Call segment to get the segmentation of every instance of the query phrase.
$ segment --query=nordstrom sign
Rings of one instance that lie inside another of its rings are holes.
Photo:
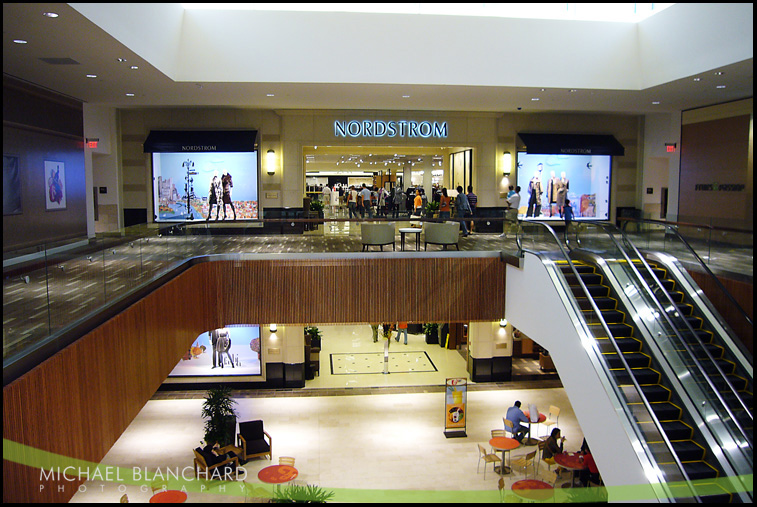
[[[448,129],[447,122],[432,122],[424,121],[420,122],[410,121],[383,121],[379,120],[371,121],[366,120],[362,121],[357,121],[353,120],[348,122],[340,121],[334,121],[335,137],[417,137],[428,138],[433,137],[442,138],[446,138],[448,134]]]

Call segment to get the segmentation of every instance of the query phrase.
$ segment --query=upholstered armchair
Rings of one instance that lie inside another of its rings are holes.
[[[270,435],[264,431],[263,420],[254,420],[256,421],[239,422],[239,432],[237,436],[237,442],[242,451],[241,459],[245,461],[251,458],[264,456],[268,455],[268,459],[272,459],[272,440]]]
[[[459,222],[448,221],[443,223],[426,222],[423,226],[424,236],[424,249],[426,249],[428,244],[442,245],[445,250],[448,245],[454,245],[459,251],[458,243],[460,224]]]
[[[196,478],[200,472],[205,479],[215,479],[228,478],[236,469],[239,465],[239,458],[236,456],[232,458],[221,459],[221,458],[203,450],[202,448],[198,447],[194,449],[194,470]],[[220,452],[225,453],[232,449],[228,446],[220,449]]]
[[[369,246],[380,246],[383,252],[383,245],[387,245],[391,244],[395,251],[395,224],[392,222],[387,223],[381,222],[367,222],[361,224],[361,233],[362,251],[366,251]]]

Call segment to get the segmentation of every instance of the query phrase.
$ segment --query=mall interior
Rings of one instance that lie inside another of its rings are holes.
[[[324,499],[331,502],[753,502],[753,4],[223,4],[3,3],[3,459],[3,502],[258,502]],[[515,433],[506,424],[516,401],[528,415]],[[215,455],[204,447],[214,441],[226,448]]]

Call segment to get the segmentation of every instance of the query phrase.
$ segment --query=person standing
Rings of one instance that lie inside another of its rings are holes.
[[[349,217],[350,219],[358,217],[357,208],[357,201],[358,193],[355,189],[354,186],[350,186],[349,190],[347,194],[347,202],[349,213]]]
[[[467,188],[467,192],[466,196],[471,210],[471,217],[475,217],[476,213],[477,201],[477,195],[473,192],[473,188],[471,184]],[[470,221],[470,232],[473,232],[474,226],[474,221]]]
[[[372,334],[373,340],[374,343],[378,341],[378,330],[379,324],[377,323],[374,323],[370,324],[372,330]]]
[[[569,229],[571,226],[574,217],[573,212],[572,206],[570,204],[570,200],[566,199],[563,207],[562,212],[564,216],[565,224],[565,235],[564,237],[566,245],[569,244],[569,239],[568,241],[569,233]]]
[[[521,198],[520,193],[521,187],[518,185],[512,195],[507,198],[508,208],[517,210],[519,209],[520,205]]]
[[[450,219],[451,215],[451,199],[448,195],[447,188],[442,188],[441,194],[439,202],[439,217],[442,221]]]
[[[417,188],[416,189],[415,197],[413,203],[414,214],[420,216],[422,215],[423,202],[420,190],[421,189]]]
[[[406,198],[402,188],[398,186],[395,192],[393,201],[394,205],[392,213],[392,217],[395,219],[399,218],[400,212],[404,211],[405,207],[405,200]]]
[[[530,422],[520,408],[521,406],[521,401],[516,401],[512,407],[508,408],[505,418],[513,424],[513,436],[518,442],[522,442],[523,439],[528,432],[529,428],[521,423],[529,424]]]
[[[222,197],[223,205],[222,203],[224,218],[225,221],[226,217],[226,204],[230,205],[233,215],[233,220],[236,220],[236,215],[235,208],[232,201],[231,196],[231,188],[233,187],[232,176],[228,172],[224,171],[221,180],[222,187],[223,191]]]
[[[404,333],[404,344],[407,345],[408,343],[408,323],[406,322],[398,322],[397,325],[397,332],[396,341],[399,342],[401,333]]]
[[[361,213],[362,218],[364,218],[367,211],[370,220],[373,218],[373,211],[371,205],[371,192],[363,182],[362,189],[360,193],[362,200],[363,211]]]
[[[470,207],[466,196],[463,192],[462,186],[458,186],[456,190],[457,190],[458,194],[455,201],[455,207],[457,215],[457,219],[460,221],[463,234],[463,237],[467,237],[469,234],[466,223],[464,218],[470,214]]]

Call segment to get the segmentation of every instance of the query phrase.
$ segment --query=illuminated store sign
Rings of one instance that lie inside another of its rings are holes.
[[[428,138],[432,137],[445,138],[448,136],[448,129],[447,122],[432,122],[424,121],[420,122],[410,121],[383,121],[379,120],[373,121],[357,121],[353,120],[348,122],[338,121],[334,122],[335,137],[417,137]]]

